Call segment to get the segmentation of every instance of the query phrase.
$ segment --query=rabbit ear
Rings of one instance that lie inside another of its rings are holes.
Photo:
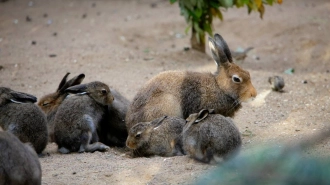
[[[156,122],[152,123],[152,124],[154,128],[154,130],[158,128],[163,122],[167,117],[168,116],[162,116],[164,117],[160,118],[160,120]]]
[[[64,91],[66,92],[74,94],[87,94],[87,85],[85,84],[79,84],[81,85],[76,85],[68,88]]]
[[[226,42],[220,34],[215,34],[214,36],[216,45],[220,48],[218,49],[222,48],[221,49],[225,54],[227,59],[230,63],[233,62],[230,49],[229,48]],[[227,61],[222,61],[225,62]]]
[[[208,109],[210,115],[211,114],[215,114],[215,110],[213,109]]]
[[[64,93],[66,89],[72,86],[78,85],[82,82],[85,77],[85,76],[83,73],[81,74],[77,76],[76,76],[65,83],[61,88],[60,90],[59,88],[59,92],[60,92]]]
[[[197,123],[205,119],[209,114],[210,113],[209,110],[205,109],[202,109],[198,114],[198,116],[196,120],[195,119],[195,123]]]
[[[10,100],[11,101],[15,103],[35,103],[37,100],[38,99],[34,96],[26,93],[11,91],[13,92],[10,92],[11,97]]]
[[[214,59],[217,65],[218,66],[227,64],[228,60],[230,62],[232,62],[232,59],[230,51],[227,44],[221,36],[222,35],[216,34],[215,34],[213,40],[210,36],[209,39],[209,47],[211,51],[213,59]]]
[[[67,73],[66,74],[62,79],[59,85],[57,90],[58,92],[62,89],[65,84],[67,80],[67,78],[70,73],[69,72]]]

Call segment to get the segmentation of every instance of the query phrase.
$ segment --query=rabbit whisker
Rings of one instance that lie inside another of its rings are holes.
[[[231,108],[228,110],[227,110],[226,114],[233,110],[233,109],[239,105],[240,105],[241,102],[240,99],[236,99],[233,103]]]

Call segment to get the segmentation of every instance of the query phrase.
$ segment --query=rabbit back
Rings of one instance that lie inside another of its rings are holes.
[[[6,132],[0,132],[0,184],[26,184],[41,185],[41,168],[39,160],[37,155],[33,149],[29,146],[21,142],[17,137],[10,133]]]
[[[208,163],[213,161],[217,162],[221,159],[226,159],[230,157],[238,151],[242,143],[240,133],[238,129],[230,118],[217,114],[208,115],[207,119],[206,119],[199,123],[191,125],[189,128],[184,128],[183,137],[183,145],[184,151],[192,157],[200,161]]]
[[[48,142],[48,136],[46,116],[44,114],[37,105],[30,103],[9,103],[3,106],[0,106],[0,121],[1,125],[0,125],[3,129],[8,131],[17,136],[23,143],[30,142],[38,154],[42,152],[45,149]]]

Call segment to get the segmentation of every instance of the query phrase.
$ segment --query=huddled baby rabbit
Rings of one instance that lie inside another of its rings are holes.
[[[62,153],[79,152],[93,152],[97,150],[104,151],[110,148],[99,141],[97,132],[97,128],[104,115],[107,111],[107,106],[111,104],[114,98],[108,86],[101,82],[95,81],[85,84],[76,85],[66,89],[65,92],[73,94],[72,95],[68,95],[59,107],[55,116],[54,125],[55,123],[54,131],[55,141],[58,145],[58,151]]]
[[[127,139],[128,133],[125,122],[126,113],[130,102],[116,90],[112,88],[110,88],[111,93],[114,97],[114,101],[109,105],[108,106],[108,111],[106,115],[105,114],[105,119],[100,123],[98,129],[98,133],[100,141],[107,145],[112,146],[124,147],[126,139]]]
[[[39,155],[45,148],[48,142],[47,120],[45,115],[39,107],[35,103],[38,99],[34,96],[26,93],[20,92],[15,91],[9,88],[4,87],[0,87],[0,126],[5,130],[13,134],[19,138],[23,143],[30,142],[34,148]]]
[[[55,93],[48,94],[39,99],[38,105],[45,113],[47,117],[47,122],[49,137],[49,142],[54,142],[54,121],[55,115],[59,106],[63,101],[67,95],[67,94],[69,94],[64,91],[69,87],[80,84],[86,76],[83,74],[78,75],[67,81],[67,77],[68,77],[70,73],[67,73],[62,79]]]
[[[229,117],[225,117],[219,114],[214,114],[213,110],[202,109],[199,113],[192,114],[187,118],[187,122],[183,129],[182,135],[183,151],[191,157],[199,161],[207,163],[216,163],[228,158],[235,154],[240,148],[242,143],[240,133],[238,129],[235,125],[233,121]]]
[[[137,124],[130,129],[128,137],[126,143],[127,147],[133,150],[134,156],[152,156],[150,155],[168,156],[183,155],[181,144],[180,134],[185,123],[185,120],[181,118],[164,116],[149,122],[142,122]]]
[[[3,185],[8,184],[12,184],[41,185],[41,177],[42,173],[40,163],[38,157],[36,153],[29,144],[24,144],[14,135],[9,132],[4,132],[0,126],[0,184]]]

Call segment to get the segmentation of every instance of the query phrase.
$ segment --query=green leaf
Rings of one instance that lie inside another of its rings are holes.
[[[191,27],[192,27],[190,23],[186,28],[185,31],[186,36],[187,35]]]
[[[200,9],[196,9],[194,12],[195,15],[199,20],[202,15],[203,11]]]
[[[219,0],[222,7],[228,8],[233,6],[234,3],[233,0]]]
[[[171,5],[172,4],[176,2],[178,0],[170,0]]]

